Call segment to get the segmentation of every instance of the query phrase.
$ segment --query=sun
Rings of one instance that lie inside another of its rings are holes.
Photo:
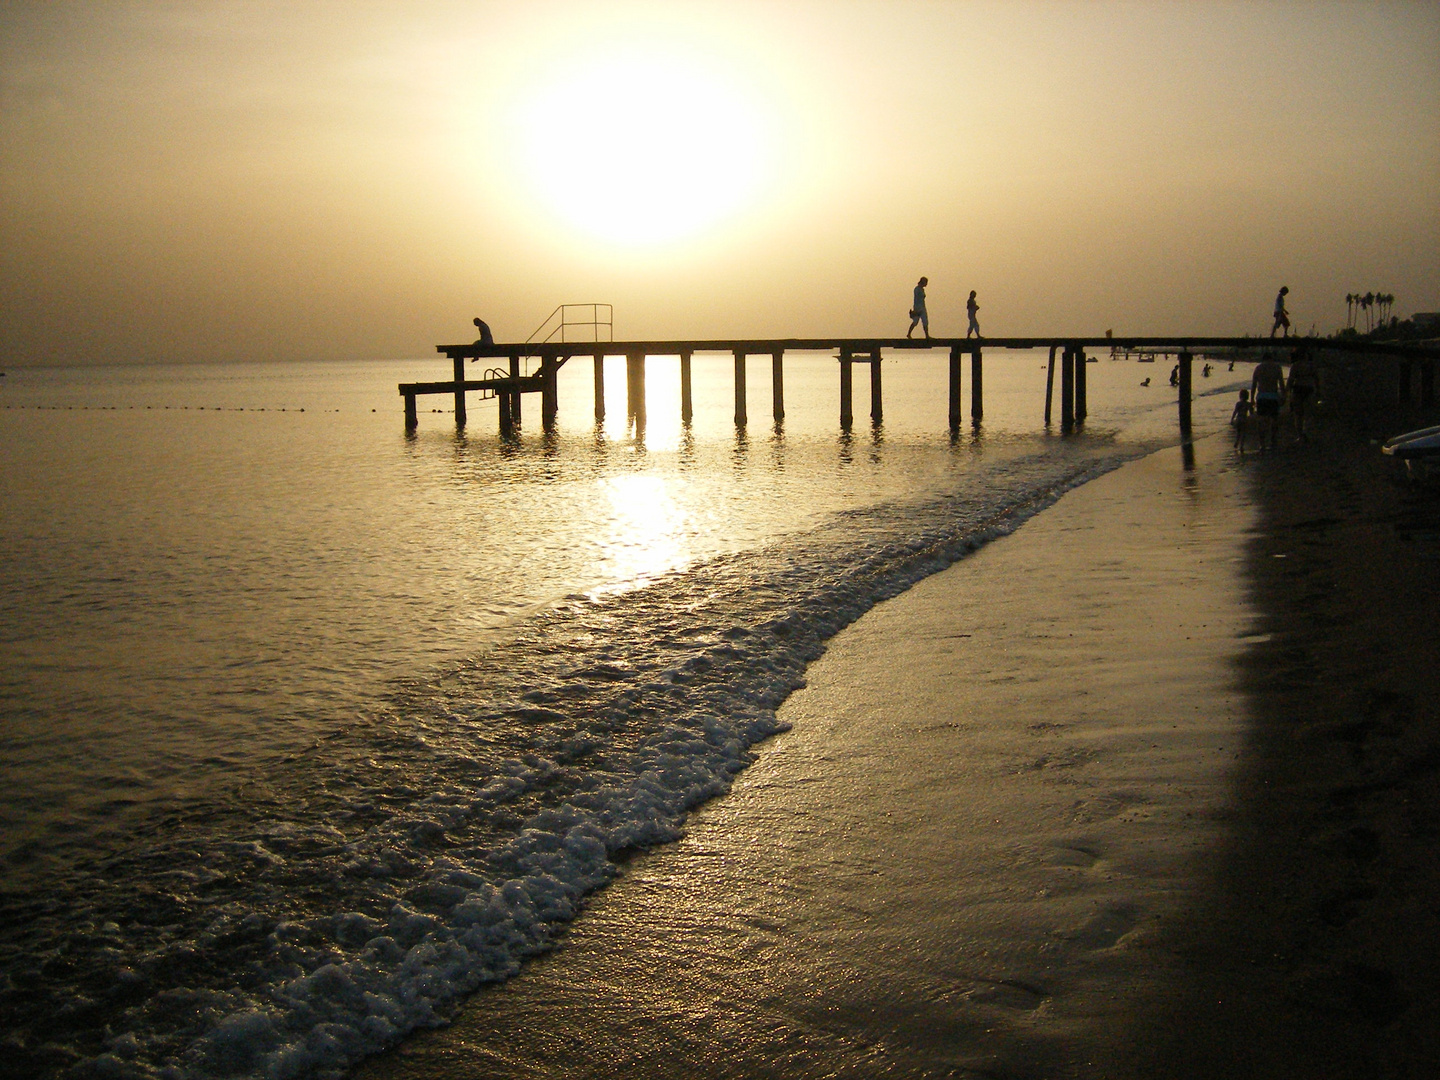
[[[765,106],[730,73],[696,58],[633,52],[593,59],[537,73],[535,86],[523,95],[512,115],[525,195],[536,211],[569,232],[625,247],[653,246],[689,239],[732,221],[757,202],[773,178],[775,153]]]

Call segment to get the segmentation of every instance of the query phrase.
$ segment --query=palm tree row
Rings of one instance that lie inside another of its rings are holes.
[[[1353,293],[1346,293],[1347,309],[1347,325],[1354,329],[1356,317],[1363,311],[1366,317],[1367,333],[1374,329],[1377,314],[1379,324],[1383,325],[1390,313],[1395,299],[1393,294],[1369,292],[1365,294]]]

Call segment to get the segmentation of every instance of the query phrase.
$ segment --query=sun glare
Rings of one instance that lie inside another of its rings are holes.
[[[618,246],[643,247],[688,239],[733,220],[758,201],[774,169],[771,130],[762,104],[719,67],[674,58],[632,54],[582,62],[543,74],[513,114],[528,197],[560,226]]]

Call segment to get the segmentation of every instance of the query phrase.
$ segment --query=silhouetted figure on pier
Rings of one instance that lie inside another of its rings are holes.
[[[1179,365],[1177,362],[1172,368],[1169,378],[1169,382],[1172,387],[1178,387],[1179,383]]]
[[[1274,324],[1271,331],[1270,336],[1275,336],[1276,331],[1284,329],[1282,336],[1287,336],[1291,326],[1285,304],[1285,298],[1288,293],[1288,287],[1282,286],[1277,295],[1274,308]]]
[[[926,304],[925,288],[928,284],[928,278],[922,276],[914,289],[912,305],[909,313],[911,321],[906,337],[910,339],[917,324],[922,326],[925,338],[929,340],[928,319]]]
[[[495,343],[491,329],[486,322],[478,317],[473,320],[480,333],[480,338],[474,343],[478,346],[491,346]]]
[[[1284,388],[1285,374],[1280,364],[1272,359],[1266,359],[1257,365],[1252,376],[1252,392],[1255,415],[1259,418],[1261,426],[1261,446],[1265,445],[1265,431],[1269,433],[1268,446],[1274,450],[1278,431],[1280,410]]]
[[[976,290],[971,290],[966,307],[969,320],[966,335],[968,339],[973,331],[977,338],[982,337],[977,319],[977,315],[979,308],[976,298]]]

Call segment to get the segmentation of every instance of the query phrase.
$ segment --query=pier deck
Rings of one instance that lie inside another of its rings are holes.
[[[476,390],[500,399],[500,433],[508,435],[519,421],[523,393],[542,393],[542,420],[547,427],[554,422],[557,407],[555,381],[559,368],[572,358],[590,357],[595,365],[595,418],[605,416],[602,364],[606,356],[626,357],[628,414],[644,420],[644,364],[651,356],[680,358],[682,421],[691,421],[690,362],[695,353],[730,353],[735,359],[735,423],[746,424],[746,362],[751,355],[771,357],[774,419],[784,419],[783,357],[786,352],[835,352],[840,368],[840,423],[851,424],[851,369],[857,362],[871,365],[871,420],[879,422],[882,415],[882,360],[919,356],[938,349],[949,353],[950,429],[961,423],[962,359],[968,354],[971,360],[971,420],[978,424],[983,416],[983,351],[988,350],[1050,350],[1044,421],[1050,422],[1057,352],[1061,357],[1061,427],[1067,430],[1086,419],[1086,350],[1113,354],[1175,354],[1179,363],[1181,427],[1188,430],[1191,358],[1217,352],[1237,354],[1266,349],[1356,352],[1397,357],[1402,367],[1402,388],[1410,387],[1412,366],[1419,361],[1421,398],[1433,398],[1436,346],[1292,336],[1284,338],[1205,335],[1168,336],[1107,334],[1098,336],[970,337],[905,338],[901,337],[748,338],[506,343],[470,343],[436,346],[453,363],[452,381],[400,384],[408,430],[417,426],[415,399],[418,395],[453,394],[457,426],[466,423],[465,393]],[[489,359],[506,362],[506,369],[490,369],[481,379],[467,378],[464,363]],[[522,370],[525,361],[539,361],[539,370],[526,375]]]

